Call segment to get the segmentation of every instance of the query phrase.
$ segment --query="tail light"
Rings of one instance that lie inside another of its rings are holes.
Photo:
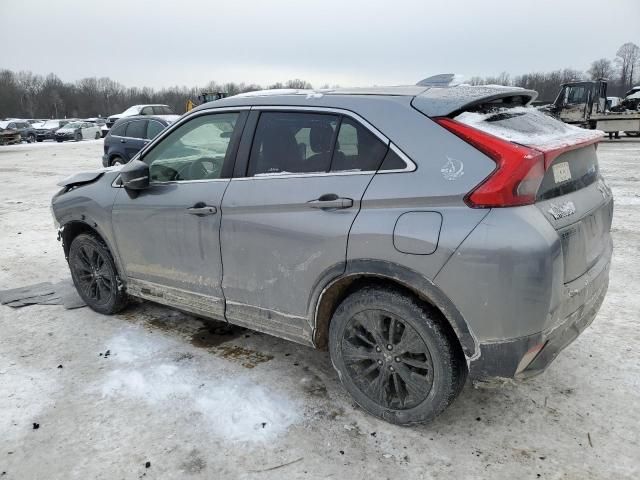
[[[470,207],[476,208],[508,207],[534,204],[536,195],[545,173],[545,154],[535,149],[510,142],[448,118],[439,118],[434,120],[440,125],[476,148],[491,158],[496,162],[496,169],[481,183],[465,197],[465,201]]]

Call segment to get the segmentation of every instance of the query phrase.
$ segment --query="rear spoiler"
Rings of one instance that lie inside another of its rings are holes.
[[[422,113],[430,117],[452,117],[462,112],[488,104],[493,104],[497,106],[527,106],[538,97],[538,93],[532,90],[528,90],[517,87],[512,87],[488,85],[477,86],[465,85],[458,86],[439,88],[435,87],[429,88],[414,98],[411,103],[413,107]]]

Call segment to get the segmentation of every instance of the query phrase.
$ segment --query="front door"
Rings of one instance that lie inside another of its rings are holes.
[[[224,303],[221,285],[222,274],[219,239],[221,201],[229,180],[226,172],[233,161],[244,116],[237,112],[201,114],[178,126],[145,152],[141,160],[150,165],[150,187],[136,195],[122,188],[113,206],[113,223],[118,252],[127,278],[127,289],[131,294],[207,316],[224,318]]]
[[[226,314],[228,321],[297,341],[307,341],[310,337],[310,296],[318,282],[340,275],[345,269],[348,232],[357,214],[364,191],[385,155],[388,146],[363,127],[336,112],[264,111],[259,114],[252,144],[248,150],[248,165],[245,178],[234,178],[230,183],[222,203],[221,249],[224,268],[223,289],[227,304]],[[243,139],[242,151],[252,133],[247,131]]]

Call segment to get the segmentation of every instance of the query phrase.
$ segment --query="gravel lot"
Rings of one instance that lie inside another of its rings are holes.
[[[637,478],[640,471],[640,227],[640,141],[604,141],[599,148],[601,167],[616,197],[613,231],[615,246],[609,293],[595,323],[539,377],[495,389],[466,387],[459,400],[434,423],[416,428],[395,427],[368,416],[355,407],[341,387],[325,353],[240,328],[227,330],[159,306],[139,302],[115,317],[102,316],[86,308],[66,311],[62,306],[0,307],[0,475],[1,479],[345,478],[545,478]],[[103,141],[62,144],[47,143],[0,148],[0,289],[66,278],[69,272],[48,211],[57,180],[75,171],[99,167]]]

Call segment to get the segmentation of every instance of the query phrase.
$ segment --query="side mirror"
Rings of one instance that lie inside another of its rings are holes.
[[[142,190],[148,188],[149,184],[149,176],[150,178],[149,166],[145,163],[139,160],[133,160],[128,163],[120,170],[120,174],[123,186],[128,189],[133,190]]]

